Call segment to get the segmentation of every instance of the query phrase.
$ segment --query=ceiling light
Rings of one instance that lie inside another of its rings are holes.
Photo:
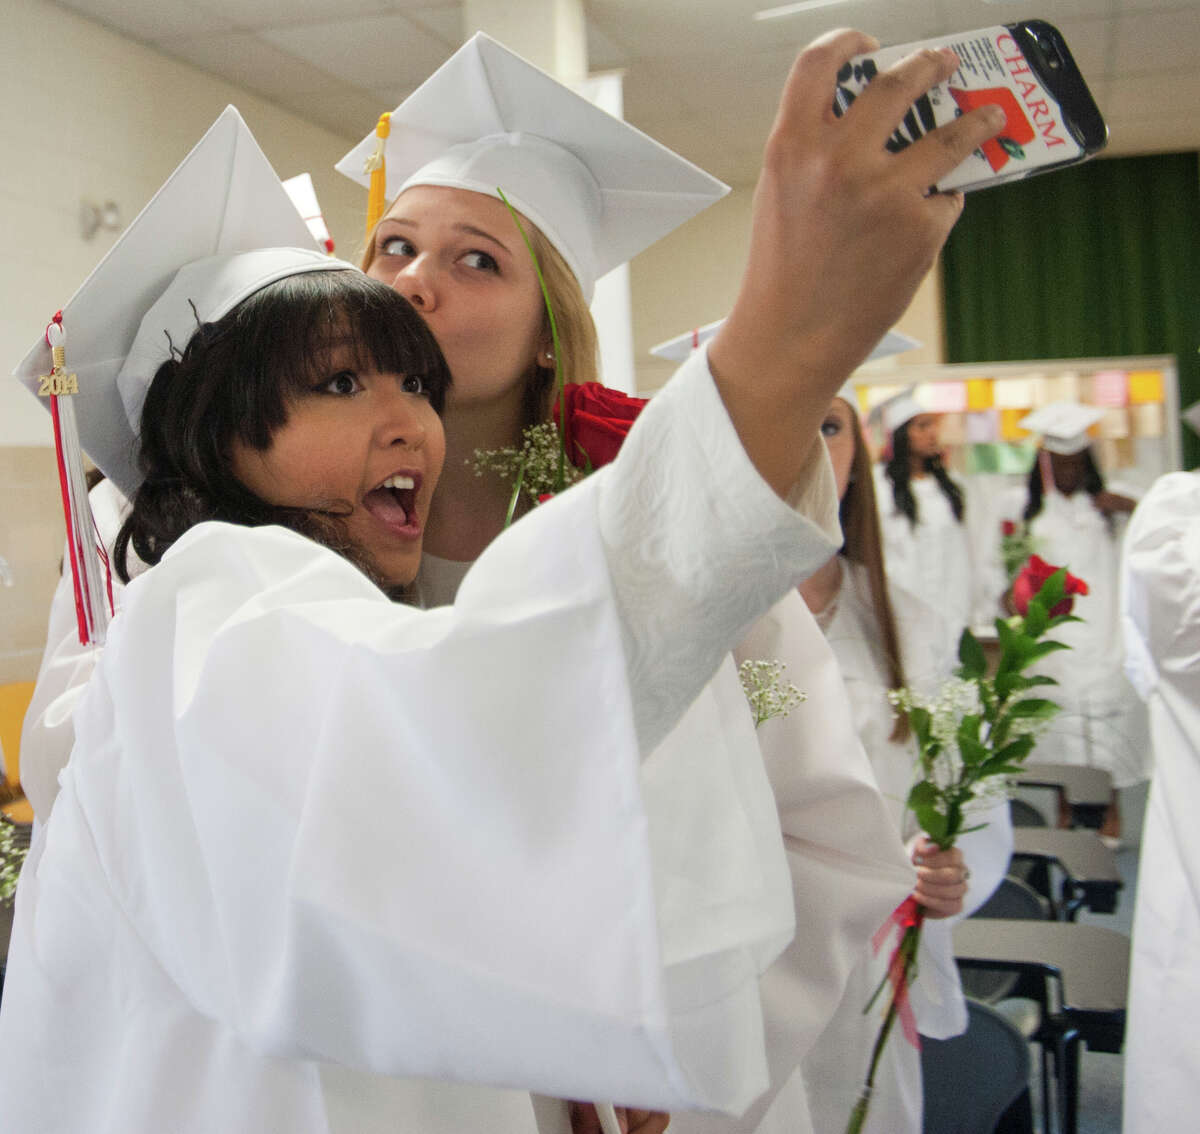
[[[841,4],[848,0],[799,0],[801,1],[754,12],[753,20],[768,20]]]

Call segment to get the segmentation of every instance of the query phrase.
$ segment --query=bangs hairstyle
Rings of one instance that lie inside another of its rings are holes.
[[[431,333],[407,301],[390,287],[351,270],[298,273],[265,286],[214,323],[200,325],[180,355],[163,363],[151,383],[143,406],[138,458],[144,478],[115,546],[118,573],[128,581],[126,553],[130,544],[145,563],[154,564],[187,529],[208,519],[247,525],[282,524],[333,548],[376,577],[342,536],[338,513],[279,507],[260,500],[236,479],[231,461],[234,441],[261,451],[268,448],[276,431],[287,422],[290,405],[333,377],[335,349],[337,369],[354,368],[421,378],[432,407],[441,414],[451,374]]]
[[[520,214],[522,223],[540,265],[554,314],[559,340],[560,363],[565,382],[579,384],[599,380],[598,339],[594,322],[578,281],[561,254],[536,225]],[[536,358],[530,359],[522,401],[520,429],[551,420],[555,368],[538,366]],[[379,224],[367,242],[361,264],[364,273],[369,269],[377,254]],[[541,338],[549,348],[552,343],[549,320],[543,308]],[[383,224],[395,203],[393,202],[379,223]]]

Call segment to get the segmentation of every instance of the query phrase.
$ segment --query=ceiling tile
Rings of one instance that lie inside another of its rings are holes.
[[[276,27],[288,27],[306,23],[334,21],[389,12],[392,8],[387,0],[195,0],[196,5],[225,19],[242,31]],[[165,4],[173,5],[178,0],[161,0]]]
[[[463,14],[460,3],[446,5],[433,7],[426,6],[403,9],[405,16],[440,40],[451,49],[464,42]]]
[[[163,38],[202,34],[214,34],[234,30],[233,23],[218,14],[175,0],[63,0],[62,6],[76,12],[140,42],[153,42]]]
[[[279,49],[302,59],[326,72],[354,85],[371,86],[383,81],[415,87],[447,59],[452,49],[401,14],[266,30],[259,34]]]
[[[298,96],[328,94],[341,87],[336,79],[326,72],[277,48],[254,33],[244,32],[218,36],[165,40],[158,45],[164,52],[273,100],[285,102]]]

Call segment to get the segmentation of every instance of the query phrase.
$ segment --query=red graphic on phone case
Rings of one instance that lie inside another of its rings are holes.
[[[968,90],[950,87],[949,92],[962,113],[990,104],[999,105],[1006,115],[1007,123],[1003,134],[984,143],[982,150],[993,171],[997,171],[1013,157],[1021,158],[1025,156],[1022,146],[1035,139],[1036,133],[1012,91],[1006,87],[974,89]]]

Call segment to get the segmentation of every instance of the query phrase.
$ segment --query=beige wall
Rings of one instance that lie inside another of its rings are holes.
[[[733,302],[745,264],[754,187],[739,186],[731,194],[637,257],[632,263],[633,319],[638,390],[643,393],[656,390],[670,377],[675,365],[649,356],[651,346],[723,317]],[[927,278],[897,328],[924,344],[922,348],[902,355],[903,363],[939,363],[944,361],[939,273],[935,271]],[[892,359],[871,366],[875,369],[896,365]]]
[[[361,243],[362,191],[331,168],[357,138],[336,136],[239,89],[113,34],[65,10],[37,0],[0,0],[0,153],[4,154],[0,184],[0,213],[4,218],[4,252],[0,260],[0,363],[5,374],[19,361],[53,312],[62,306],[116,237],[110,234],[84,240],[77,221],[82,199],[118,202],[126,225],[227,104],[236,104],[282,177],[310,170],[341,254],[353,257]],[[15,586],[0,589],[0,681],[34,677],[43,645],[47,603],[57,575],[63,539],[47,413],[16,383],[0,378],[0,552],[13,567]]]

